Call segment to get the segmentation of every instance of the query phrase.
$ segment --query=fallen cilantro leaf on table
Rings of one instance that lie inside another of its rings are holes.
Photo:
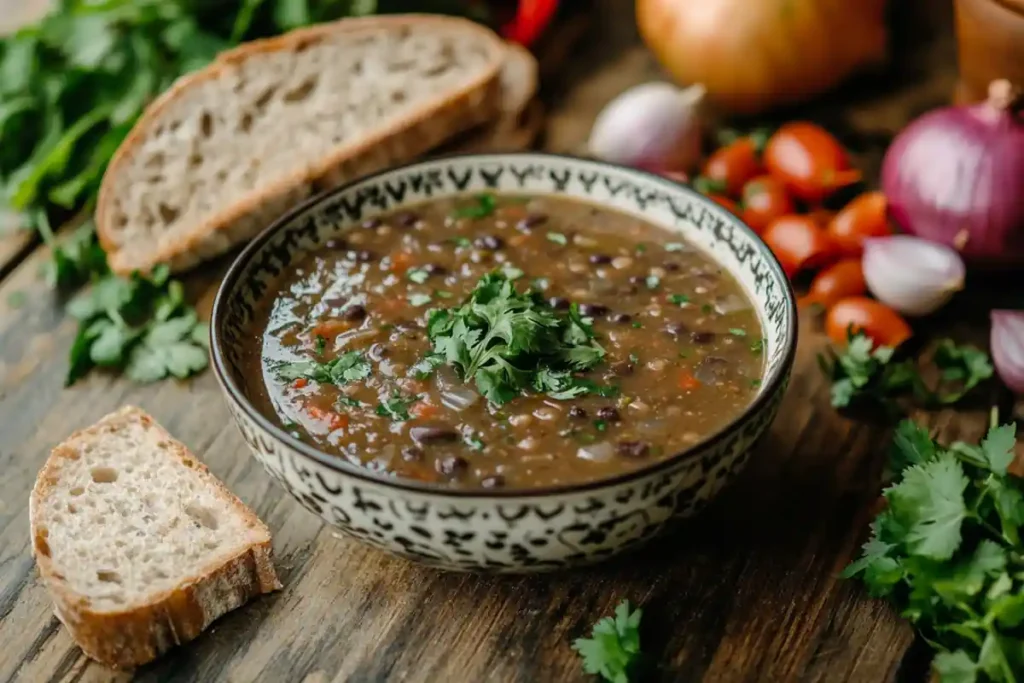
[[[179,282],[170,279],[166,267],[159,267],[147,278],[136,274],[129,278],[107,275],[69,301],[66,307],[67,313],[79,321],[78,333],[72,345],[65,385],[70,386],[94,367],[124,369],[131,379],[141,382],[151,382],[170,376],[185,378],[205,368],[208,363],[208,328],[185,303],[183,288]]]
[[[831,404],[839,409],[861,404],[872,404],[881,407],[891,414],[899,413],[897,400],[911,393],[927,406],[950,405],[956,403],[981,382],[993,375],[993,369],[987,353],[968,345],[958,346],[950,339],[941,340],[932,358],[941,373],[941,381],[936,389],[929,388],[912,360],[893,361],[894,349],[883,346],[875,347],[871,339],[861,333],[850,331],[845,349],[831,349],[818,357],[820,367],[831,382]]]
[[[923,428],[906,419],[898,425],[889,459],[894,481],[883,492],[887,505],[871,524],[871,538],[864,544],[861,557],[847,568],[843,576],[860,578],[872,595],[889,600],[937,651],[932,666],[942,682],[1008,683],[1024,680],[1024,551],[1019,532],[1024,522],[1024,482],[1008,472],[1016,443],[1014,425],[993,426],[979,445],[957,442],[945,448],[931,439]]]
[[[642,612],[640,608],[632,609],[628,600],[622,602],[615,608],[614,617],[604,617],[595,624],[590,638],[579,638],[573,643],[573,648],[582,658],[584,671],[589,674],[599,675],[610,683],[630,683],[635,680],[641,657],[639,628]]]

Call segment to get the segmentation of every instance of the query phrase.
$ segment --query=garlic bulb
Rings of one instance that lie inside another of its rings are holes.
[[[622,93],[609,103],[595,120],[589,140],[590,153],[603,160],[657,172],[670,171],[688,171],[695,167],[700,160],[701,134],[700,110],[705,94],[705,88],[698,84],[682,90],[668,83],[655,82],[636,86]]]

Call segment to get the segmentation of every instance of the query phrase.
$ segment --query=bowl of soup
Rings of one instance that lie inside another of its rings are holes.
[[[378,173],[313,198],[273,223],[239,255],[216,295],[211,330],[214,369],[243,436],[264,468],[306,508],[352,537],[400,556],[446,569],[509,572],[549,570],[596,562],[642,543],[680,519],[694,515],[740,471],[776,413],[791,371],[797,335],[793,292],[772,252],[737,217],[688,187],[644,172],[577,158],[528,153],[463,156],[426,161]]]

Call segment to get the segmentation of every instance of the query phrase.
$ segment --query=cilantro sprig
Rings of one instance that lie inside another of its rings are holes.
[[[831,381],[830,393],[832,405],[842,409],[857,404],[875,404],[894,414],[900,411],[897,400],[911,393],[922,404],[929,407],[955,404],[976,386],[993,375],[993,368],[987,354],[973,346],[959,345],[947,338],[939,342],[932,359],[939,371],[940,379],[937,386],[929,388],[912,359],[894,360],[894,349],[884,346],[876,346],[865,334],[849,331],[846,349],[839,351],[832,349],[818,357],[822,370]]]
[[[453,367],[464,381],[473,380],[480,392],[493,404],[501,405],[529,390],[545,393],[556,399],[570,398],[597,389],[595,384],[575,374],[591,369],[602,361],[606,353],[598,343],[589,320],[583,318],[574,304],[564,313],[553,309],[539,293],[529,290],[521,293],[503,272],[495,272],[482,277],[466,302],[459,307],[432,311],[428,320],[428,335],[433,345],[433,353]]]
[[[571,647],[582,657],[584,671],[589,674],[598,675],[610,683],[629,683],[636,680],[637,670],[641,661],[639,625],[642,617],[641,608],[632,609],[628,600],[622,602],[615,608],[614,617],[604,617],[595,624],[590,638],[578,638]]]
[[[941,680],[948,683],[1019,681],[1024,673],[1024,550],[1019,533],[1024,523],[1024,483],[1007,471],[1014,458],[1015,426],[993,426],[980,444],[953,443],[947,449],[932,440],[925,429],[906,419],[897,427],[890,455],[893,483],[882,492],[888,506],[873,520],[871,538],[864,544],[861,557],[847,568],[843,576],[861,579],[872,595],[889,600],[937,652],[933,665]]]
[[[208,363],[207,325],[198,320],[194,310],[186,304],[182,283],[170,279],[168,268],[160,266],[147,278],[137,274],[125,279],[111,275],[98,280],[88,289],[69,301],[66,311],[79,322],[78,332],[72,345],[65,385],[70,386],[94,367],[122,369],[135,381],[150,382],[170,376],[185,378],[205,368]]]
[[[283,363],[273,368],[279,378],[286,381],[293,381],[297,379],[304,379],[326,384],[342,385],[347,383],[366,379],[371,373],[371,364],[360,351],[349,351],[327,362],[312,361],[303,361]]]

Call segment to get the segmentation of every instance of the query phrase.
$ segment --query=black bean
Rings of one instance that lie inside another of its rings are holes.
[[[440,265],[431,263],[423,266],[422,265],[422,269],[427,272],[431,276],[439,276],[447,274],[447,269]]]
[[[409,433],[411,438],[418,444],[424,444],[446,442],[452,442],[458,439],[458,434],[455,430],[445,426],[417,426],[410,429]]]
[[[377,363],[389,355],[389,349],[382,344],[378,343],[374,343],[370,348],[368,352],[369,358]]]
[[[348,243],[342,238],[333,238],[335,239],[330,239],[324,244],[325,248],[332,250],[344,250],[348,249]]]
[[[667,271],[672,272],[676,272],[680,270],[680,265],[675,262],[663,262],[663,268]]]
[[[587,303],[579,305],[579,311],[581,315],[592,317],[601,316],[606,314],[609,312],[609,308],[600,304],[588,304]]]
[[[345,320],[352,321],[361,321],[367,317],[367,312],[364,306],[357,304],[352,304],[344,309],[342,312],[342,316]]]
[[[707,344],[713,342],[716,336],[713,332],[705,331],[696,331],[691,334],[690,338],[693,343],[700,344]]]
[[[623,324],[628,323],[632,321],[632,316],[628,314],[624,313],[617,313],[610,316],[610,321],[614,323],[618,323]]]
[[[419,216],[415,212],[402,212],[396,215],[395,219],[398,224],[404,227],[411,227],[415,225],[419,219]]]
[[[645,283],[645,277],[635,275],[629,277],[628,281],[630,284],[637,285]]]
[[[647,443],[640,441],[622,441],[617,444],[617,448],[619,455],[630,458],[642,458],[648,455],[650,449]]]
[[[547,300],[550,307],[558,310],[564,310],[570,308],[571,302],[567,299],[563,297],[551,297]]]
[[[572,406],[569,411],[569,416],[573,418],[580,419],[585,419],[588,415],[586,410],[580,406]]]
[[[689,332],[689,328],[685,324],[678,322],[668,322],[664,328],[665,332],[674,337],[680,337]]]
[[[612,257],[606,254],[591,254],[589,257],[589,263],[597,265],[607,264],[612,261]]]
[[[505,479],[501,474],[485,477],[480,482],[482,488],[486,488],[490,489],[503,487],[505,484]]]
[[[600,419],[614,422],[618,422],[621,418],[618,410],[612,406],[606,406],[599,409],[596,416]]]
[[[373,218],[367,219],[362,222],[362,227],[366,229],[375,229],[381,226],[382,222],[380,218],[375,217]]]
[[[456,455],[449,455],[436,461],[435,466],[436,470],[441,474],[451,477],[458,476],[468,468],[468,463],[466,459]]]
[[[474,241],[474,246],[481,249],[494,250],[501,249],[505,242],[499,237],[491,235],[485,235],[478,238]]]
[[[549,219],[545,214],[530,214],[516,223],[516,229],[525,232],[530,232],[533,228],[543,224]]]
[[[401,454],[403,460],[407,462],[418,462],[422,460],[424,456],[424,452],[420,448],[413,446],[407,446],[402,449]]]

